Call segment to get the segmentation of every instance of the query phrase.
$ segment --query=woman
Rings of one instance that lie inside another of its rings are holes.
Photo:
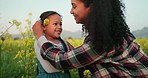
[[[148,58],[143,52],[138,44],[134,42],[135,37],[131,34],[127,24],[126,25],[124,14],[123,15],[124,6],[121,1],[122,0],[71,0],[72,8],[70,13],[75,17],[76,23],[79,23],[83,24],[82,29],[84,33],[88,34],[84,41],[84,42],[80,47],[73,49],[75,50],[68,51],[64,53],[60,53],[60,51],[52,50],[53,49],[52,44],[51,46],[49,42],[46,42],[46,38],[43,35],[43,31],[42,31],[40,22],[38,21],[34,24],[33,29],[34,34],[39,43],[43,51],[41,53],[44,59],[47,59],[55,68],[60,69],[67,69],[80,68],[79,73],[81,78],[83,77],[83,69],[88,69],[92,73],[91,77],[94,78],[123,78],[140,77],[144,78],[148,77]]]

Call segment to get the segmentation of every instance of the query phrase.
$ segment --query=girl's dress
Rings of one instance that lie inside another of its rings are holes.
[[[37,66],[38,64],[37,69],[37,77],[35,78],[71,78],[70,75],[69,71],[67,70],[58,70],[53,67],[48,61],[43,59],[40,53],[40,51],[41,51],[37,42],[36,40],[34,45],[37,59]],[[70,50],[70,47],[72,49],[73,48],[68,42],[64,41],[60,38],[60,43],[58,44],[56,44],[50,41],[49,42],[53,44],[55,48],[62,50],[64,52]]]
[[[71,78],[70,75],[69,71],[67,70],[56,72],[50,73],[46,72],[39,61],[37,61],[38,67],[38,73],[36,78]]]

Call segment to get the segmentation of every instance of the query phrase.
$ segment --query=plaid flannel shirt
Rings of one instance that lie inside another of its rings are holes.
[[[117,49],[113,49],[112,51],[106,52],[95,51],[94,47],[90,44],[90,41],[87,36],[84,42],[84,44],[77,48],[74,48],[76,49],[64,53],[59,50],[54,49],[51,44],[52,43],[46,42],[46,38],[43,36],[38,39],[38,43],[39,43],[41,48],[42,48],[41,54],[43,58],[49,61],[55,68],[60,69],[68,69],[86,67],[84,68],[89,69],[92,74],[92,78],[148,78],[148,58],[146,54],[140,49],[139,45],[137,45],[134,41],[133,43],[133,38],[129,36],[125,41],[124,44]],[[82,73],[84,72],[79,72]]]

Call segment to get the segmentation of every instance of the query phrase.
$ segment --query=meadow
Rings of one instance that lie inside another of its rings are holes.
[[[36,74],[37,74],[36,72],[37,66],[36,62],[36,58],[34,50],[34,41],[35,39],[31,37],[27,37],[27,38],[15,40],[11,38],[10,39],[8,38],[4,40],[0,39],[0,73],[1,71],[0,75],[0,78],[35,78]],[[70,39],[68,40],[71,44],[72,43],[74,44],[72,45],[76,47],[82,44],[82,39]],[[78,76],[77,69],[73,69],[75,70],[71,70],[71,72],[72,78],[78,78]]]
[[[27,38],[15,40],[10,38],[8,38],[4,40],[0,40],[0,73],[1,71],[0,75],[0,78],[35,78],[36,74],[36,66],[37,68],[35,53],[34,54],[34,49],[33,44],[34,46],[34,40],[36,40],[32,37],[25,37]],[[146,53],[148,56],[148,38],[137,38],[136,41]],[[65,39],[69,42],[75,47],[77,47],[83,43],[83,40],[81,39]],[[77,69],[72,69],[74,70],[70,70],[70,72],[72,76],[72,78],[78,78],[78,76]]]

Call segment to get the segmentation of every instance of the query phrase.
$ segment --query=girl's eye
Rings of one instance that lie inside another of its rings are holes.
[[[62,26],[62,23],[53,23],[54,26],[59,26],[57,25]]]
[[[58,25],[58,23],[54,23],[54,25]]]

